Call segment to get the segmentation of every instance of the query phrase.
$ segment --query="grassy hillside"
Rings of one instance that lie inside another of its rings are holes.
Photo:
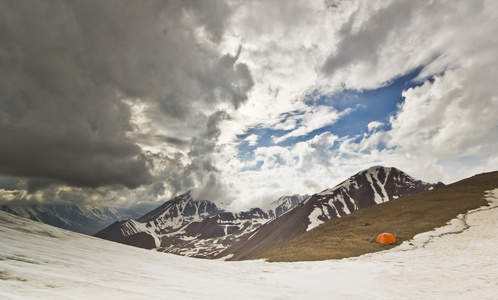
[[[395,245],[386,246],[374,242],[377,235],[383,232],[390,232],[398,238],[398,244],[406,240],[410,240],[418,233],[425,232],[444,225],[458,215],[487,204],[484,198],[484,191],[498,188],[498,171],[477,175],[449,185],[430,191],[404,197],[367,208],[328,222],[316,228],[297,237],[283,245],[262,254],[254,258],[266,258],[270,261],[302,261],[336,259],[358,256],[363,254],[385,250],[394,247]]]

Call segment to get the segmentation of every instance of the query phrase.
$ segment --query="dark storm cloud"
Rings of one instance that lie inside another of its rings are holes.
[[[14,177],[10,176],[0,176],[0,186],[2,189],[9,190],[15,190],[19,189],[20,185],[19,178]]]
[[[219,1],[55,1],[0,1],[0,174],[85,187],[122,186],[133,188],[170,175],[151,174],[150,156],[136,144],[142,140],[147,140],[151,143],[167,143],[175,147],[186,148],[191,137],[183,134],[182,128],[190,134],[210,124],[202,109],[224,102],[232,104],[236,110],[247,98],[246,94],[254,84],[247,65],[237,63],[237,55],[221,55],[199,42],[194,33],[200,30],[211,43],[218,43],[223,36],[226,17],[230,15],[230,7]],[[155,134],[147,137],[139,132],[132,120],[132,108],[126,99],[139,99],[146,102],[152,109],[143,113],[145,117],[179,129],[172,135]],[[208,135],[200,135],[193,144],[192,155],[213,147],[203,139],[213,138]],[[156,194],[162,191],[161,184],[156,184],[153,189]]]
[[[187,149],[190,144],[190,140],[178,138],[170,136],[159,134],[151,135],[153,134],[134,134],[134,140],[141,144],[145,145],[149,145],[166,144],[173,146],[180,149]]]
[[[186,165],[182,165],[180,161],[182,157],[180,154],[173,158],[162,158],[162,161],[168,165],[168,169],[172,171],[165,174],[163,180],[171,186],[173,194],[177,194],[193,188],[207,185],[220,177],[219,171],[216,166],[215,159],[213,155],[219,152],[217,148],[217,141],[221,133],[219,128],[219,124],[230,117],[226,112],[220,110],[215,112],[207,118],[204,131],[192,139],[189,152],[186,155],[191,159]]]
[[[201,81],[209,91],[211,87],[217,87],[218,90],[214,89],[215,93],[211,93],[210,96],[211,101],[219,97],[230,100],[235,108],[239,108],[241,104],[247,100],[247,93],[252,87],[254,83],[249,70],[245,64],[236,64],[237,61],[240,54],[241,48],[239,47],[238,53],[234,56],[227,54],[220,58],[213,67],[213,69],[209,71],[217,75],[215,76],[210,76],[213,74],[205,74],[205,80]]]
[[[209,116],[205,131],[197,138],[193,140],[189,156],[194,158],[185,171],[186,178],[196,183],[196,189],[193,194],[194,199],[209,199],[213,201],[230,201],[231,194],[224,181],[216,166],[215,162],[210,154],[215,153],[220,151],[216,143],[221,133],[218,125],[225,120],[230,119],[230,115],[223,111],[218,111]]]

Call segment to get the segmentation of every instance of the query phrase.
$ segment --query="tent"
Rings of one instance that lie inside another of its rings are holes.
[[[397,239],[392,234],[388,233],[383,233],[379,234],[376,240],[378,243],[385,244],[393,244],[397,242]]]

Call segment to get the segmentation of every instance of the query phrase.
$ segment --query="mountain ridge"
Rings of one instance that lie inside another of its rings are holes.
[[[158,251],[197,257],[210,258],[216,255],[244,236],[249,234],[267,221],[277,217],[305,199],[309,195],[299,195],[283,196],[262,208],[253,208],[247,211],[231,212],[218,208],[215,203],[208,200],[193,200],[192,191],[188,191],[164,203],[157,208],[135,220],[127,220],[115,223],[97,232],[94,236],[139,247],[150,249],[154,248]]]
[[[116,221],[122,219],[127,219],[139,217],[140,213],[127,209],[123,209],[105,206],[81,205],[72,204],[30,205],[18,205],[20,204],[11,205],[5,204],[0,206],[0,210],[2,210],[12,214],[58,227],[85,234],[93,234]]]

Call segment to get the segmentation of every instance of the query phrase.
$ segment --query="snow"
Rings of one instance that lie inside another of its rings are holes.
[[[372,174],[366,174],[366,178],[370,185],[374,191],[374,193],[373,194],[375,203],[378,204],[383,203],[383,198],[377,192],[374,186],[374,179]]]
[[[324,214],[321,208],[319,207],[315,207],[313,211],[309,214],[308,218],[310,223],[307,228],[306,231],[308,231],[318,226],[324,222],[317,217],[319,217]]]
[[[413,247],[400,246],[391,250],[365,255],[357,258],[316,262],[284,263],[269,263],[262,261],[229,262],[188,258],[131,247],[67,231],[0,212],[0,299],[214,299],[312,299],[325,297],[333,299],[494,299],[498,293],[498,207],[498,189],[488,193],[488,199],[494,201],[489,208],[473,211],[428,234],[419,235],[412,241]]]
[[[156,251],[183,255],[187,256],[204,257],[211,257],[218,254],[230,246],[232,240],[239,241],[241,237],[251,234],[251,238],[256,233],[255,230],[256,229],[269,220],[267,219],[240,219],[236,213],[236,220],[227,222],[221,220],[217,220],[217,223],[221,226],[224,231],[224,235],[220,237],[206,238],[200,238],[200,233],[196,236],[189,236],[186,232],[185,227],[176,232],[172,232],[159,236],[158,240],[164,236],[177,238],[183,242],[180,247],[174,243],[172,245],[165,247],[159,247],[160,243],[156,243],[157,247]],[[234,233],[228,234],[229,227],[236,226],[242,229]]]
[[[336,202],[340,202],[342,205],[342,210],[343,210],[345,214],[350,214],[351,212],[348,207],[345,200],[344,201],[344,196],[341,194],[340,194],[335,197],[329,200],[328,205],[337,209],[337,206],[333,203]],[[356,209],[356,203],[354,200],[353,203]],[[349,196],[350,195],[346,192],[348,191],[344,191],[345,194]],[[340,217],[339,213],[338,215],[337,213],[337,217]]]

